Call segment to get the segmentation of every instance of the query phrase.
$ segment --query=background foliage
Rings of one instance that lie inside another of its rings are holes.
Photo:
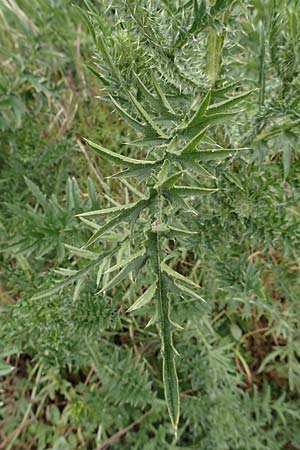
[[[175,269],[200,284],[205,302],[173,300],[173,319],[184,326],[184,330],[175,334],[175,345],[181,356],[177,361],[182,413],[177,441],[170,426],[163,393],[159,337],[155,327],[144,328],[152,313],[151,305],[133,315],[125,312],[151,280],[150,273],[143,272],[144,280],[131,283],[126,280],[111,293],[95,296],[100,279],[93,265],[93,256],[80,248],[91,235],[91,223],[79,220],[75,214],[136,200],[137,186],[105,178],[118,169],[94,156],[80,138],[84,136],[113,150],[132,157],[141,156],[136,145],[120,145],[138,137],[105,101],[99,80],[83,64],[91,65],[93,49],[92,37],[81,18],[68,1],[3,0],[0,7],[1,71],[0,79],[1,181],[1,289],[0,372],[1,378],[0,449],[164,449],[243,450],[300,449],[299,418],[300,365],[299,360],[299,156],[300,82],[299,78],[300,6],[297,0],[233,2],[216,2],[212,10],[213,24],[202,22],[197,30],[192,19],[193,2],[175,2],[179,12],[175,14],[169,2],[134,1],[93,2],[107,20],[100,24],[110,36],[108,41],[118,67],[133,90],[139,87],[133,72],[144,74],[143,83],[151,83],[144,66],[154,67],[163,82],[189,96],[196,90],[205,91],[213,74],[207,69],[206,46],[208,27],[224,38],[222,77],[226,82],[239,81],[235,91],[256,89],[237,118],[227,125],[214,128],[209,139],[224,146],[249,146],[252,151],[208,167],[219,188],[219,192],[191,201],[199,216],[186,216],[186,224],[199,235],[184,241],[184,254],[174,253]],[[87,274],[84,283],[70,284],[44,299],[33,299],[34,295],[75,274]],[[117,229],[110,237],[109,245],[122,239],[122,230]],[[222,13],[223,6],[235,7],[229,20]],[[192,26],[193,48],[184,32]],[[177,36],[175,55],[171,47]],[[158,17],[158,4],[165,9]],[[96,54],[96,63],[106,67]],[[108,25],[114,21],[120,25],[112,28]],[[136,45],[136,35],[144,45]],[[121,96],[122,105],[131,108]],[[86,9],[84,1],[75,3]]]

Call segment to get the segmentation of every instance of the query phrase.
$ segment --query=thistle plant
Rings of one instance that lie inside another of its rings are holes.
[[[3,47],[3,98],[0,108],[4,120],[1,161],[0,248],[0,410],[1,448],[76,448],[119,449],[278,450],[299,448],[300,428],[299,238],[299,153],[300,85],[299,80],[300,0],[258,0],[246,2],[139,0],[98,0],[74,2],[84,8],[81,17],[68,0],[18,0],[18,6],[39,30],[35,35],[22,18],[0,5]],[[212,120],[212,108],[236,99],[254,87],[253,94],[219,112],[219,122]],[[177,436],[173,434],[163,390],[164,373],[167,400],[176,427],[179,394],[181,410]],[[203,135],[190,151],[182,151],[194,137],[204,119]],[[206,103],[193,128],[189,123],[206,98]],[[216,190],[191,193],[177,188]],[[89,238],[107,224],[102,236]],[[79,134],[96,144],[79,142]],[[82,61],[88,61],[90,72],[83,70]],[[18,108],[17,96],[26,107]],[[91,64],[94,37],[96,51]],[[229,150],[247,146],[252,150]]]
[[[110,178],[120,180],[135,197],[135,201],[119,204],[103,209],[82,213],[77,215],[95,231],[84,248],[72,249],[77,255],[92,259],[90,264],[47,291],[40,294],[36,298],[51,295],[67,285],[77,281],[80,285],[91,270],[97,269],[100,293],[108,293],[129,275],[134,279],[146,273],[152,273],[152,281],[127,311],[131,313],[151,303],[155,304],[155,312],[146,326],[156,325],[161,339],[162,375],[166,402],[173,428],[177,430],[180,412],[179,389],[175,360],[177,354],[173,340],[173,332],[182,327],[172,319],[172,300],[177,296],[203,302],[200,285],[179,271],[174,262],[183,250],[186,242],[191,243],[199,233],[189,230],[189,217],[198,215],[193,206],[195,198],[214,194],[218,189],[217,180],[210,170],[218,162],[248,149],[231,146],[223,127],[241,112],[240,105],[252,92],[233,93],[238,82],[227,82],[222,80],[222,50],[225,42],[228,21],[234,12],[235,1],[218,0],[214,2],[198,1],[140,1],[126,0],[97,8],[89,1],[85,2],[88,9],[80,12],[92,35],[96,48],[95,63],[90,69],[101,81],[105,90],[102,99],[110,102],[118,115],[128,123],[137,134],[137,139],[128,144],[140,150],[135,158],[111,151],[98,143],[85,139],[91,148],[101,157],[121,169]],[[113,237],[116,229],[123,230],[115,245]],[[216,143],[216,137],[221,137],[221,143]],[[161,21],[155,20],[159,12]]]

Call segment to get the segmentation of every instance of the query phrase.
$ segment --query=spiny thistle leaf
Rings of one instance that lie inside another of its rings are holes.
[[[138,217],[141,211],[151,204],[152,199],[145,200],[141,200],[130,206],[130,208],[126,208],[120,213],[109,221],[95,232],[89,240],[86,245],[87,247],[95,243],[104,233],[122,222],[122,221],[134,223]]]
[[[189,123],[188,122],[188,127],[196,125],[199,121],[199,119],[203,117],[210,103],[211,99],[211,90],[209,90],[204,97],[199,106],[196,112],[192,117]]]
[[[195,122],[192,126],[186,128],[182,133],[183,137],[188,138],[193,138],[199,134],[203,130],[207,127],[226,123],[235,116],[242,111],[235,111],[233,112],[228,112],[212,114],[208,116],[204,115],[203,117],[198,119],[198,123]]]
[[[197,211],[189,205],[183,197],[183,196],[178,195],[174,190],[170,189],[166,189],[162,190],[162,195],[166,198],[167,198],[174,208],[180,208],[184,210],[192,213],[196,215],[198,215]]]
[[[200,132],[189,141],[185,144],[181,151],[182,154],[190,152],[195,149],[195,148],[202,139],[206,133],[209,127],[208,126],[205,128],[200,130]]]
[[[199,288],[199,286],[195,283],[181,274],[174,270],[165,263],[163,261],[161,264],[161,270],[172,279],[175,281],[177,280],[181,282],[185,283],[194,288],[200,289]]]
[[[229,157],[238,152],[247,151],[245,150],[250,150],[250,149],[246,147],[244,148],[221,149],[209,149],[201,151],[197,151],[188,153],[181,154],[179,158],[178,156],[178,161],[200,161],[219,160]]]
[[[178,288],[186,294],[187,294],[191,297],[196,298],[194,299],[199,300],[203,302],[206,302],[197,292],[194,288],[194,290],[190,289],[187,287],[182,283],[181,283],[177,280],[174,281],[174,282],[177,288]]]
[[[155,163],[155,164],[140,168],[132,169],[128,169],[124,171],[119,172],[111,176],[110,178],[120,178],[139,177],[143,178],[146,177],[150,177],[151,174],[155,168],[159,166],[159,163]]]
[[[141,308],[148,304],[153,298],[156,292],[157,288],[157,281],[151,285],[138,299],[130,308],[128,308],[127,312],[131,312]]]
[[[134,73],[134,75],[137,79],[138,85],[145,98],[149,101],[149,103],[158,113],[165,114],[170,114],[171,118],[175,116],[171,115],[168,110],[165,106],[162,101],[159,101],[157,97],[154,96],[144,84],[138,75]]]
[[[93,211],[77,214],[77,217],[100,216],[104,216],[113,215],[113,214],[122,212],[126,210],[130,210],[135,208],[137,204],[137,202],[133,203],[131,203],[126,205],[122,205],[110,208]]]
[[[155,161],[147,161],[139,160],[127,157],[116,153],[112,151],[105,148],[99,144],[97,144],[87,139],[84,140],[102,157],[117,163],[124,166],[128,167],[143,168],[148,166],[148,167],[155,164]]]
[[[201,30],[205,27],[208,21],[208,17],[206,7],[206,1],[204,0],[200,0],[198,3],[198,0],[193,0],[194,12],[194,17],[190,32],[193,33],[199,32]]]
[[[220,88],[213,88],[211,91],[213,99],[214,98],[225,98],[225,95],[231,91],[235,88],[237,88],[241,83],[240,81],[237,81],[230,83]]]
[[[208,115],[224,112],[228,110],[228,108],[235,106],[254,92],[254,90],[252,90],[237,96],[232,97],[234,98],[229,98],[221,102],[216,103],[209,106],[206,113]]]
[[[87,276],[91,271],[93,269],[107,257],[109,256],[111,252],[104,252],[102,255],[82,269],[77,271],[74,275],[72,275],[66,279],[58,283],[54,286],[34,296],[33,299],[40,299],[52,296],[71,284],[80,280]]]
[[[85,245],[85,247],[88,247],[92,245],[99,240],[100,237],[107,231],[108,231],[115,226],[120,223],[119,216],[117,216],[115,217],[109,221],[104,225],[100,227],[97,227],[97,230],[91,237]],[[83,218],[82,218],[82,220],[87,220]]]
[[[116,109],[122,118],[126,120],[129,124],[139,132],[143,134],[149,134],[152,132],[152,128],[144,125],[139,122],[126,111],[112,96],[109,96]]]
[[[152,129],[152,133],[157,133],[158,136],[164,138],[164,139],[168,139],[168,135],[165,133],[159,128],[151,117],[141,104],[129,90],[128,92],[129,96],[132,102],[141,116],[144,120],[147,125]]]
[[[192,196],[206,194],[212,193],[218,191],[218,189],[208,188],[197,187],[181,186],[174,186],[171,190],[172,193],[176,193],[177,195],[188,196]]]
[[[179,228],[168,225],[167,227],[166,225],[164,229],[162,226],[162,228],[158,230],[160,231],[169,238],[182,238],[195,236],[199,234],[198,232],[194,232],[184,228]]]
[[[78,257],[92,260],[96,260],[98,257],[98,253],[89,251],[85,249],[81,248],[80,248],[66,244],[65,243],[65,248],[69,250],[71,253],[72,254],[78,256]]]
[[[151,76],[152,82],[157,94],[161,101],[164,107],[171,115],[171,117],[176,117],[176,113],[160,86],[157,80],[154,72],[152,70]]]
[[[165,180],[162,184],[163,187],[169,189],[173,187],[175,183],[179,181],[182,177],[184,173],[184,171],[180,171],[176,173],[165,179]]]
[[[125,267],[140,256],[146,255],[145,254],[145,249],[143,249],[125,259],[111,267],[105,272],[107,274],[115,271]]]
[[[145,254],[141,255],[138,255],[125,266],[112,280],[99,291],[99,293],[105,292],[110,290],[114,287],[126,277],[129,273],[134,272],[138,272],[141,268],[146,262],[148,258],[149,257]]]

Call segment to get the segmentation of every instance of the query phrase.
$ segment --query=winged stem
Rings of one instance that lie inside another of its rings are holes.
[[[155,223],[152,227],[150,239],[152,251],[152,267],[154,272],[157,276],[157,288],[156,292],[157,312],[157,318],[161,342],[161,351],[163,362],[163,368],[162,368],[165,397],[172,425],[176,433],[179,419],[180,402],[179,397],[179,387],[175,361],[175,356],[176,352],[173,343],[173,329],[174,327],[170,318],[170,300],[168,296],[168,279],[165,273],[162,272],[161,266],[163,258],[163,253],[161,245],[161,241],[162,237],[160,231],[156,230]],[[158,190],[158,218],[162,216],[161,208],[162,196]]]

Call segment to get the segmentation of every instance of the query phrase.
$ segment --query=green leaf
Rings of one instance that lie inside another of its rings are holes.
[[[169,189],[169,190],[166,189],[162,191],[163,196],[168,199],[170,203],[175,207],[173,208],[181,208],[192,213],[197,216],[198,212],[185,201],[182,196],[178,195],[173,189]]]
[[[234,184],[240,189],[243,191],[244,191],[244,188],[240,180],[237,175],[232,172],[226,172],[224,175],[230,182]]]
[[[112,253],[110,252],[103,252],[100,257],[99,257],[94,261],[87,265],[83,269],[79,270],[73,275],[66,279],[58,283],[54,286],[34,296],[33,295],[33,299],[40,299],[48,297],[53,295],[59,292],[66,287],[74,283],[87,276],[91,270],[99,264],[103,260]]]
[[[181,154],[187,153],[192,151],[198,144],[204,136],[205,135],[207,130],[208,130],[208,127],[205,128],[200,130],[198,134],[185,144],[181,151]]]
[[[5,358],[8,356],[10,356],[21,353],[20,348],[13,346],[9,346],[4,349],[6,350],[2,349],[4,350],[0,352],[0,358]],[[2,308],[0,308],[0,312],[6,311],[6,309],[4,306],[2,310]]]
[[[99,293],[102,293],[110,290],[113,288],[121,281],[130,273],[134,271],[138,272],[142,266],[147,262],[148,257],[145,253],[144,255],[140,255],[138,256],[130,262],[105,286],[103,287]]]
[[[98,210],[77,214],[76,217],[80,217],[97,216],[107,216],[113,214],[122,212],[129,209],[134,208],[137,204],[137,202],[133,203],[131,203],[124,205],[122,205],[105,209]]]
[[[168,112],[168,111],[162,102],[161,102],[154,96],[151,93],[148,89],[144,84],[140,78],[135,72],[134,75],[138,82],[139,87],[142,92],[144,96],[149,102],[157,112],[166,114],[164,113]],[[170,117],[174,117],[171,114]]]
[[[141,168],[133,169],[128,169],[124,171],[119,172],[111,176],[110,178],[121,178],[138,177],[136,178],[150,176],[151,172],[157,167],[158,167],[158,164],[153,164],[153,165]]]
[[[211,90],[209,90],[201,102],[198,109],[191,119],[189,123],[188,122],[188,127],[192,127],[199,122],[199,121],[204,115],[210,103],[211,99]]]
[[[36,199],[39,204],[39,205],[43,207],[44,211],[47,209],[47,200],[46,196],[42,193],[38,186],[26,177],[24,177],[26,183],[29,189]]]
[[[298,119],[292,122],[286,123],[276,126],[271,129],[267,131],[265,131],[257,135],[254,140],[256,141],[260,141],[281,133],[285,131],[291,130],[291,129],[300,125],[300,119]]]
[[[156,124],[148,113],[144,108],[142,105],[134,96],[129,90],[128,94],[132,102],[144,120],[149,126],[153,131],[157,133],[157,135],[165,139],[168,139],[168,135],[161,130]]]
[[[144,125],[139,122],[128,113],[112,96],[109,96],[116,109],[122,118],[123,118],[134,128],[139,132],[143,134],[146,134],[152,131],[152,128],[144,126]]]
[[[143,307],[147,304],[152,300],[157,289],[157,281],[151,285],[138,299],[127,311],[127,312],[131,312],[135,310],[139,309]]]
[[[87,143],[94,149],[95,149],[98,154],[104,158],[108,159],[121,165],[129,167],[143,168],[152,166],[157,162],[153,161],[138,160],[121,155],[111,151],[105,148],[98,144],[94,143],[93,142],[89,140],[84,138]]]
[[[259,82],[258,80],[260,92],[259,93],[259,105],[262,106],[264,105],[265,97],[265,81],[266,75],[265,71],[266,43],[266,39],[264,25],[262,21],[260,21],[258,25],[260,41],[259,60]]]
[[[54,269],[54,272],[57,274],[61,275],[65,277],[75,275],[77,272],[77,270],[75,270],[64,268],[57,268],[59,269]]]
[[[93,25],[90,20],[88,16],[84,10],[78,6],[77,5],[73,5],[74,8],[78,11],[88,28],[93,38],[95,44],[97,44],[97,41],[95,31]]]
[[[236,114],[240,113],[242,111],[233,111],[235,112],[224,113],[220,113],[212,114],[208,116],[206,115],[199,119],[199,123],[198,124],[191,127],[186,128],[183,132],[183,137],[188,138],[193,138],[196,136],[203,130],[207,127],[225,123],[229,120],[233,118]]]
[[[155,186],[156,189],[163,185],[166,180],[168,177],[169,170],[170,166],[170,161],[167,159],[165,159],[157,175],[156,174],[157,182]]]
[[[84,278],[82,278],[78,280],[75,287],[73,294],[73,302],[76,302],[78,300],[80,292],[81,289],[84,281]]]
[[[104,260],[99,265],[99,267],[97,272],[96,283],[98,289],[100,282],[104,274],[106,268],[108,264],[108,261]]]
[[[100,80],[103,85],[105,86],[109,85],[108,81],[106,80],[104,76],[103,76],[96,70],[91,66],[87,65],[86,65],[85,66],[96,78]]]
[[[82,217],[78,218],[90,228],[96,230],[98,230],[102,227],[98,224],[96,224],[96,223]]]
[[[190,171],[195,172],[205,178],[216,180],[217,178],[209,172],[207,171],[205,167],[204,167],[198,163],[193,161],[189,161],[185,159],[180,159],[178,161],[184,170],[185,171]]]
[[[129,257],[113,266],[108,269],[105,273],[107,274],[120,269],[126,266],[134,260],[140,256],[146,255],[145,254],[145,250],[143,247],[143,249],[139,251],[133,255],[130,255]]]
[[[119,214],[97,230],[89,240],[85,246],[89,246],[96,242],[104,233],[116,225],[121,223],[123,221],[131,222],[134,223],[142,210],[149,206],[153,199],[148,199],[144,200],[140,200],[132,205],[128,208],[126,208]]]
[[[163,187],[169,189],[173,187],[175,183],[179,181],[182,177],[185,172],[186,171],[180,171],[172,175],[165,180],[163,184]]]
[[[110,68],[112,73],[113,74],[114,74],[117,79],[123,88],[124,86],[123,78],[122,78],[118,69],[115,65],[110,55],[104,34],[104,29],[102,25],[101,20],[98,20],[98,24],[99,24],[102,31],[98,34],[98,38],[96,44],[97,49],[102,53],[102,56]],[[96,17],[99,18],[99,15]]]
[[[88,177],[88,181],[87,185],[88,189],[88,196],[90,201],[92,205],[95,205],[99,203],[98,200],[98,195],[96,190],[95,185],[93,181],[90,177]]]
[[[143,200],[147,200],[147,196],[143,193],[139,191],[136,187],[131,185],[125,178],[124,180],[122,180],[123,185],[132,193],[139,198]]]
[[[170,191],[179,195],[188,196],[207,194],[218,191],[218,189],[208,188],[197,187],[181,186],[174,186]]]
[[[207,149],[203,151],[199,151],[182,154],[180,156],[177,161],[198,161],[219,160],[229,157],[238,152],[249,150],[251,149],[249,148],[233,148],[229,149]]]
[[[208,3],[204,0],[199,0],[200,1],[200,5],[198,4],[198,0],[192,0],[194,1],[194,18],[190,31],[190,33],[194,33],[192,34],[198,33],[204,29],[207,25],[209,20],[209,16],[207,13],[206,4]]]
[[[112,228],[116,225],[120,223],[119,216],[117,216],[115,217],[109,221],[104,225],[97,229],[97,230],[91,237],[85,245],[85,247],[88,247],[95,243],[104,233]],[[83,218],[82,218],[82,220],[87,220]]]
[[[72,254],[78,256],[78,257],[92,260],[96,260],[98,258],[99,254],[95,252],[92,252],[82,248],[78,248],[67,244],[64,244],[65,248],[69,250]]]
[[[291,160],[292,152],[292,146],[287,144],[283,152],[284,173],[284,178],[287,179],[289,173]]]
[[[185,293],[189,295],[189,296],[206,303],[206,302],[198,293],[197,295],[197,290],[194,289],[192,290],[188,288],[183,284],[179,282],[177,281],[179,280],[175,280],[174,282],[177,287],[178,288]],[[198,289],[200,289],[199,287],[198,285]]]
[[[131,142],[131,145],[136,145],[142,147],[163,147],[167,146],[170,142],[170,139],[163,139],[156,135],[146,134],[143,139],[138,140]]]
[[[178,427],[180,406],[179,386],[174,356],[175,349],[169,350],[170,345],[165,343],[163,353],[163,381],[166,401],[172,425],[176,433]]]
[[[47,412],[47,421],[48,419],[50,423],[55,425],[58,426],[61,424],[61,420],[62,420],[60,411],[58,407],[54,404],[50,404],[48,409]],[[56,446],[56,442],[55,441],[54,449],[57,448],[57,450],[58,450],[62,447],[59,445],[60,446]],[[66,440],[62,442],[67,446],[68,449],[68,444]]]
[[[192,281],[181,274],[180,274],[171,268],[166,264],[163,261],[161,264],[161,270],[167,274],[175,283],[177,280],[185,283],[194,288],[195,288],[199,289],[199,286]]]
[[[221,102],[216,103],[208,107],[207,112],[206,110],[206,115],[210,116],[210,115],[218,113],[227,112],[229,108],[233,107],[234,106],[239,103],[246,98],[255,91],[253,90],[247,92],[240,95],[229,98]]]
[[[7,363],[3,361],[0,361],[0,377],[5,376],[11,373],[14,369],[14,367]]]
[[[297,135],[294,133],[289,131],[285,131],[282,136],[283,154],[284,177],[285,181],[287,178],[289,173],[292,156],[292,154],[295,144],[297,140]]]
[[[230,327],[230,331],[233,337],[236,341],[239,341],[242,336],[242,331],[240,327],[237,324],[233,323],[232,323]]]
[[[172,238],[172,236],[177,237],[181,237],[194,236],[199,234],[198,232],[194,232],[184,228],[179,228],[168,225],[166,231],[170,233],[170,238]]]
[[[230,83],[220,88],[216,88],[212,89],[212,97],[223,98],[227,93],[231,91],[235,88],[239,86],[241,83],[240,81],[236,81],[231,83]]]
[[[81,208],[80,207],[81,199],[81,195],[79,187],[77,181],[74,177],[72,177],[71,182],[71,186],[75,209]]]
[[[157,323],[158,318],[157,316],[157,312],[153,315],[155,316],[152,316],[148,322],[145,327],[145,329],[151,326],[156,323]]]
[[[182,197],[178,195],[170,189],[164,189],[162,192],[162,194],[165,198],[169,200],[169,201],[173,206],[177,208],[181,208],[188,211],[192,211],[192,209]]]
[[[66,186],[66,203],[68,211],[72,211],[74,209],[75,205],[73,193],[72,182],[73,181],[69,178],[68,178]]]
[[[208,78],[212,85],[214,85],[220,77],[221,73],[222,65],[222,53],[224,42],[225,34],[224,30],[220,29],[222,26],[221,24],[219,30],[217,26],[209,26],[207,35],[206,58],[206,77]]]
[[[212,16],[216,16],[221,13],[228,8],[231,8],[229,7],[237,1],[235,0],[218,0],[214,1],[211,7],[210,12]]]
[[[153,84],[158,96],[160,99],[162,103],[168,112],[172,114],[172,116],[176,116],[176,113],[168,100],[166,96],[162,90],[157,80],[153,71],[151,73],[151,77]]]
[[[95,6],[92,2],[93,1],[87,0],[83,0],[88,9],[89,13],[92,15],[97,17],[99,14],[99,12]]]

